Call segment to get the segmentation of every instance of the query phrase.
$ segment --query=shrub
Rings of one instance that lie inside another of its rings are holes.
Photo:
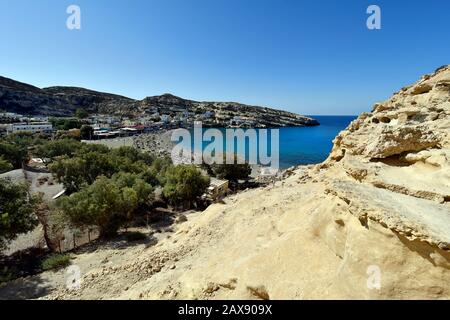
[[[129,147],[123,147],[112,151],[105,146],[99,145],[90,145],[81,143],[79,148],[72,157],[68,155],[61,157],[50,165],[50,169],[58,181],[63,184],[69,194],[80,190],[83,184],[91,184],[100,176],[105,176],[109,178],[116,173],[126,173],[141,174],[145,172],[150,168],[149,165],[153,160],[152,156],[144,154],[133,148]],[[143,177],[143,181],[150,180],[151,175],[146,175],[149,177]]]
[[[0,156],[0,173],[12,170],[13,168],[13,167],[9,162],[5,160]]]
[[[225,154],[223,164],[212,164],[211,169],[214,175],[220,179],[226,179],[232,181],[244,180],[248,178],[251,173],[252,169],[250,165],[246,161],[246,163],[238,164],[238,157],[235,153],[234,157],[234,161],[232,164],[226,163],[226,158]]]
[[[17,184],[5,179],[0,179],[0,249],[7,245],[8,242],[16,238],[18,234],[26,233],[34,229],[38,222],[36,216],[34,215],[34,211],[39,200],[37,197],[30,197],[28,193],[28,185],[24,184]]]
[[[138,205],[142,208],[144,208],[151,204],[154,198],[154,193],[153,195],[154,190],[152,186],[144,181],[139,175],[130,173],[122,172],[113,175],[112,179],[111,179],[114,184],[120,189],[127,188],[132,188],[136,193],[138,200]]]
[[[49,158],[52,162],[55,158],[63,156],[68,156],[70,157],[74,155],[78,149],[80,149],[81,145],[78,141],[71,139],[60,139],[62,140],[49,141],[37,147],[36,155],[44,160]]]
[[[53,254],[42,261],[42,268],[44,271],[55,270],[59,270],[59,269],[67,267],[71,263],[70,261],[71,259],[69,255],[65,254]]]
[[[75,113],[75,116],[79,119],[84,119],[88,117],[89,115],[89,114],[86,110],[82,108],[78,108]]]
[[[87,125],[83,125],[80,130],[81,138],[81,139],[88,140],[92,140],[92,139],[94,135],[94,130],[92,126]]]
[[[0,156],[14,167],[14,169],[18,169],[22,167],[22,163],[28,159],[27,149],[27,145],[21,145],[4,142],[0,142]]]
[[[177,206],[181,205],[188,208],[202,195],[203,195],[210,183],[209,177],[205,176],[193,165],[181,165],[167,169],[165,176],[165,183],[163,191],[164,197],[172,204]]]
[[[105,238],[116,235],[117,231],[131,219],[132,215],[137,208],[139,204],[137,193],[133,188],[127,187],[119,188],[117,184],[112,180],[102,176],[97,179],[92,185],[83,187],[80,191],[69,196],[61,198],[57,203],[71,223],[77,227],[96,226],[100,229],[100,237]]]

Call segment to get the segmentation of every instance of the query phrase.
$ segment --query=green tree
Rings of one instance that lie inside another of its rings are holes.
[[[22,163],[26,161],[28,159],[28,155],[27,146],[25,145],[14,144],[5,142],[0,142],[0,157],[12,164],[13,168],[18,169],[22,167]]]
[[[142,152],[137,149],[133,147],[127,146],[122,146],[111,151],[112,155],[120,157],[124,157],[129,159],[134,162],[139,161],[143,161],[146,165],[150,165],[154,162],[155,158],[155,157],[148,153]]]
[[[83,125],[80,130],[81,132],[81,139],[86,140],[92,140],[92,139],[94,135],[94,130],[92,126],[87,125]]]
[[[114,236],[120,228],[126,224],[131,218],[139,203],[137,193],[134,189],[129,187],[119,188],[117,184],[112,180],[102,176],[97,179],[92,185],[84,187],[82,190],[69,196],[64,197],[57,201],[57,205],[73,225],[77,227],[97,226],[100,231],[100,236],[103,238]]]
[[[71,139],[64,139],[60,140],[49,141],[43,144],[38,146],[35,152],[36,156],[43,159],[45,162],[47,158],[50,162],[56,159],[57,157],[66,156],[72,157],[81,147],[81,143],[75,140]]]
[[[155,158],[151,165],[142,172],[142,176],[146,182],[154,186],[159,185],[163,186],[166,180],[165,175],[166,171],[173,166],[170,157],[163,157],[161,158]]]
[[[81,128],[81,124],[78,120],[74,119],[66,119],[62,127],[63,130],[79,129]]]
[[[69,157],[65,156],[52,163],[49,167],[51,171],[59,182],[63,184],[69,194],[80,190],[83,184],[92,184],[96,179],[98,177],[102,175],[109,177],[116,172],[118,172],[115,167],[108,154],[94,152],[90,152],[85,154],[74,157]]]
[[[238,164],[238,157],[235,153],[233,163],[231,164],[226,163],[226,158],[225,154],[223,164],[214,164],[210,165],[213,175],[220,179],[225,179],[236,182],[235,181],[248,179],[249,175],[251,174],[252,170],[251,166],[246,162],[242,164]]]
[[[147,207],[153,199],[153,194],[154,190],[152,186],[144,181],[140,175],[136,174],[123,172],[118,173],[113,175],[112,180],[119,189],[128,188],[132,188],[136,192],[138,199],[138,203],[141,208]]]
[[[164,197],[173,205],[178,206],[182,205],[185,208],[190,208],[193,203],[202,195],[204,194],[210,183],[209,177],[205,176],[193,165],[181,165],[168,168],[165,174],[165,184],[163,190]]]
[[[0,156],[0,173],[9,171],[13,169],[13,166],[9,162],[5,160]]]
[[[84,119],[88,117],[89,115],[89,114],[86,110],[82,108],[78,108],[75,113],[75,116],[79,119]]]
[[[111,150],[104,146],[100,145],[80,144],[81,147],[71,156],[63,156],[55,160],[49,167],[51,171],[59,182],[63,183],[68,193],[78,192],[83,184],[92,184],[101,175],[111,178],[114,173],[124,172],[136,174],[141,174],[149,168],[145,161],[152,161],[146,155],[139,153],[136,149],[127,147]],[[147,179],[142,177],[143,180],[148,183]]]
[[[4,248],[8,242],[15,239],[18,234],[26,233],[34,229],[37,225],[38,221],[34,211],[37,205],[38,199],[29,195],[28,190],[28,185],[24,184],[15,184],[8,180],[4,179],[0,179],[0,248]]]

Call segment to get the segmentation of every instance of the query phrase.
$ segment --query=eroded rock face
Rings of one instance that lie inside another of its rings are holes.
[[[450,143],[450,72],[448,67],[443,67],[431,75],[424,76],[418,83],[403,89],[386,102],[375,104],[373,113],[365,113],[353,122],[347,130],[342,132],[337,138],[332,152],[329,161],[341,160],[344,153],[359,155],[371,159],[382,159],[410,152],[418,152],[432,148],[442,149],[448,147]]]

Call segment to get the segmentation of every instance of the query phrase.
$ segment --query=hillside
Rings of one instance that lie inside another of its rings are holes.
[[[231,119],[238,117],[251,121],[257,126],[279,127],[284,126],[303,126],[318,125],[317,121],[307,117],[292,113],[265,107],[251,106],[233,102],[201,102],[183,99],[169,94],[158,96],[148,97],[142,100],[136,100],[114,94],[104,93],[76,87],[51,87],[42,89],[6,78],[0,76],[0,109],[21,114],[57,116],[73,116],[77,108],[84,108],[91,114],[95,113],[133,117],[148,115],[158,112],[162,114],[171,114],[187,112],[198,114],[202,114],[208,111],[213,114],[219,125],[228,125]]]
[[[373,112],[363,114],[335,138],[333,151],[327,161],[319,165],[293,168],[285,172],[285,179],[267,187],[247,191],[227,198],[223,204],[215,204],[202,213],[189,216],[187,222],[177,225],[172,235],[151,246],[143,245],[127,248],[112,245],[78,253],[73,263],[81,267],[83,278],[80,290],[72,291],[65,289],[64,272],[43,274],[36,278],[18,281],[1,290],[15,292],[25,292],[32,282],[46,288],[39,296],[48,299],[416,299],[450,299],[450,65],[424,77],[414,85],[404,88],[387,101],[375,105]],[[373,275],[379,271],[379,282],[373,282]]]

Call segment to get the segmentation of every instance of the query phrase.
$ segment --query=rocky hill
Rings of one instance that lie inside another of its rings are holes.
[[[285,172],[285,179],[265,188],[250,190],[227,198],[223,203],[213,205],[201,214],[188,215],[188,221],[175,226],[173,234],[154,245],[142,245],[129,248],[110,246],[87,250],[76,255],[73,263],[81,267],[83,277],[80,290],[69,291],[65,287],[64,272],[43,274],[37,279],[19,281],[9,287],[10,292],[24,292],[31,282],[48,286],[39,296],[54,299],[322,299],[450,299],[450,66],[440,69],[411,86],[404,88],[387,101],[375,105],[373,112],[363,114],[335,139],[333,151],[327,161],[319,165],[293,168]]]
[[[168,94],[158,96],[148,97],[142,100],[136,100],[117,95],[99,92],[77,87],[51,87],[42,89],[6,78],[0,76],[0,109],[21,114],[59,116],[72,116],[78,108],[84,108],[90,113],[97,113],[132,117],[148,115],[158,112],[162,114],[172,114],[186,112],[197,114],[202,114],[209,111],[219,125],[227,124],[235,117],[239,117],[246,121],[249,121],[258,125],[271,127],[288,126],[302,126],[319,125],[316,120],[293,113],[262,107],[252,106],[231,102],[200,102],[184,99]]]

